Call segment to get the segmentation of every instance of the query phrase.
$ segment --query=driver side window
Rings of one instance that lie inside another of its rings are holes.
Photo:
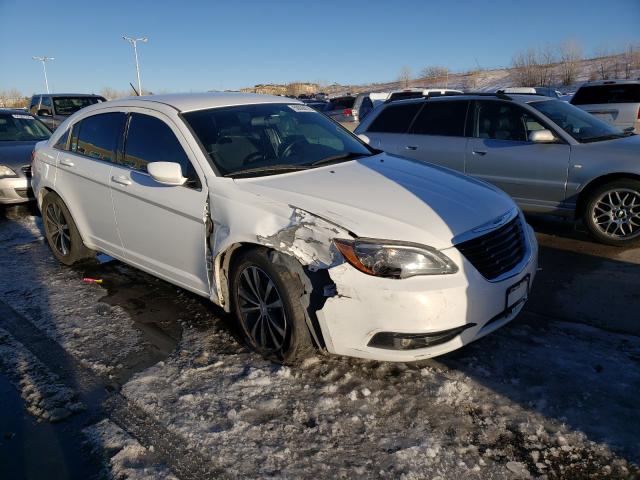
[[[532,132],[537,130],[541,130],[546,128],[535,118],[519,106],[505,102],[489,101],[477,102],[476,113],[476,124],[474,137],[481,138],[522,142],[529,141],[529,137]]]
[[[131,113],[124,149],[124,158],[122,162],[125,166],[146,173],[148,163],[161,161],[179,163],[182,169],[182,175],[188,179],[184,186],[195,188],[201,188],[200,181],[190,160],[170,127],[160,119],[145,114]]]

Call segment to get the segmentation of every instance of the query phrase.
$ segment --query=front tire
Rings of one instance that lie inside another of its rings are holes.
[[[95,256],[95,252],[85,247],[76,225],[66,205],[59,195],[54,192],[49,192],[44,198],[42,204],[42,214],[45,233],[48,243],[55,257],[62,263],[69,266],[91,258]]]
[[[593,237],[602,243],[617,246],[625,246],[635,244],[640,240],[640,181],[632,179],[622,179],[602,185],[592,192],[585,209],[584,222]]]
[[[274,260],[272,256],[277,254],[263,248],[259,248],[244,253],[234,262],[231,273],[231,288],[232,310],[236,317],[243,337],[248,346],[266,358],[281,363],[293,363],[307,356],[313,349],[312,341],[306,324],[304,308],[300,301],[303,290],[302,284],[296,274],[292,273],[284,264]]]

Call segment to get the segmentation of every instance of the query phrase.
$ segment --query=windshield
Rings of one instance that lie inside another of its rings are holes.
[[[0,141],[36,141],[48,139],[51,133],[47,127],[40,121],[30,115],[17,113],[0,114],[0,115]]]
[[[53,100],[56,115],[70,115],[83,108],[100,102],[105,100],[98,97],[54,97]]]
[[[260,175],[313,167],[320,164],[347,160],[355,157],[372,155],[372,151],[351,134],[331,120],[304,104],[256,104],[203,110],[184,114],[185,118],[204,147],[213,163],[223,175],[232,175],[244,172]]]
[[[532,102],[529,105],[544,114],[576,140],[583,143],[606,140],[624,137],[625,135],[621,130],[568,103],[557,100],[546,100],[548,101]]]

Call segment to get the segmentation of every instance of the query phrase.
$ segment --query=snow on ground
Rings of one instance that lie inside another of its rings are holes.
[[[135,480],[179,480],[159,460],[155,454],[153,448],[146,448],[109,420],[104,420],[83,430],[89,445],[97,454],[105,457],[103,474],[105,478],[118,480],[122,479]]]
[[[596,406],[606,408],[594,422],[628,422],[626,436],[618,431],[622,425],[600,426],[603,433],[628,442],[638,458],[638,418],[629,393],[640,386],[639,366],[625,354],[639,354],[640,342],[560,323],[535,334],[529,325],[513,325],[495,334],[493,343],[478,342],[448,365],[435,361],[407,364],[382,363],[319,355],[295,367],[277,366],[249,353],[225,353],[233,339],[222,329],[186,328],[179,350],[167,360],[135,376],[123,389],[123,394],[189,440],[191,447],[203,451],[235,477],[331,478],[452,478],[461,474],[468,478],[513,478],[544,475],[554,479],[591,474],[615,478],[626,475],[630,466],[611,452],[606,441],[597,444],[561,415],[572,415],[566,403],[589,412],[580,382],[590,381],[594,397],[611,384],[613,398],[596,399]],[[596,360],[608,372],[597,381],[580,372]],[[564,383],[578,395],[571,399],[553,393]],[[538,384],[537,374],[546,370],[548,383]],[[626,351],[611,350],[628,341]],[[512,394],[520,390],[529,403]]]
[[[20,393],[26,405],[27,410],[38,419],[55,422],[63,420],[78,411],[84,409],[83,404],[77,401],[75,392],[63,384],[58,377],[54,374],[6,331],[0,327],[0,367]]]
[[[40,218],[28,216],[16,219],[0,232],[0,243],[6,251],[0,257],[0,272],[11,272],[10,275],[0,275],[0,297],[17,311],[61,345],[85,365],[101,375],[113,375],[126,364],[129,357],[144,352],[146,345],[142,335],[123,308],[98,302],[105,294],[105,290],[97,285],[81,283],[82,275],[76,270],[65,267],[57,262],[44,242]]]
[[[176,349],[167,359],[137,373],[123,387],[121,393],[214,463],[236,478],[470,478],[630,478],[639,472],[629,461],[640,461],[640,419],[636,400],[640,387],[640,339],[580,325],[552,321],[525,313],[510,325],[477,342],[445,357],[413,364],[380,363],[319,354],[294,367],[278,366],[244,350],[230,333],[227,318],[194,297],[119,264],[108,268],[135,283],[125,285],[128,292],[159,292],[167,303],[141,306],[134,314],[118,305],[104,302],[109,292],[102,286],[81,284],[83,272],[58,265],[40,239],[40,223],[27,216],[0,227],[0,294],[3,300],[62,345],[75,358],[101,375],[115,375],[131,363],[132,356],[148,354],[149,347],[136,319],[159,307],[188,313],[181,321],[183,335]],[[87,431],[95,446],[111,452],[108,468],[114,478],[172,478],[150,449],[145,449],[111,424],[102,423]],[[9,336],[0,336],[0,359],[15,358],[20,347]],[[56,384],[52,377],[43,383]]]

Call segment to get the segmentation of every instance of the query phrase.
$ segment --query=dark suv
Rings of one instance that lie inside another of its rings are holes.
[[[30,113],[44,122],[47,126],[53,130],[69,116],[81,109],[87,106],[106,101],[104,97],[92,94],[37,94],[32,96],[29,108]]]

